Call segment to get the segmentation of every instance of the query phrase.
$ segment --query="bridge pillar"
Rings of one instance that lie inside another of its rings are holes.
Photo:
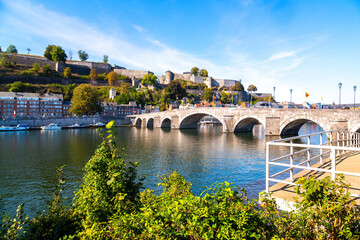
[[[266,120],[264,128],[265,128],[265,135],[268,136],[279,136],[281,134],[280,131],[280,117],[266,117]]]
[[[158,117],[154,117],[154,121],[153,126],[155,128],[160,128],[161,126],[161,120],[160,116],[156,116]]]
[[[348,131],[348,120],[334,120],[330,121],[330,129],[327,130],[341,130]]]
[[[171,129],[179,129],[179,124],[180,126],[179,120],[179,116],[175,115],[174,115],[172,116],[171,117]]]
[[[141,128],[147,128],[147,119],[145,118],[143,118],[141,122]]]
[[[229,132],[227,133],[234,132],[234,127],[235,129],[234,123],[235,125],[234,120],[234,115],[223,115],[223,132]]]

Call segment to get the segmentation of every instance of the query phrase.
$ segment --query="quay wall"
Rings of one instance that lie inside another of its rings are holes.
[[[27,124],[32,128],[36,128],[41,126],[42,125],[48,125],[51,123],[55,123],[60,125],[61,126],[69,126],[77,123],[80,124],[84,124],[86,125],[93,124],[100,121],[106,123],[110,121],[114,120],[116,125],[127,125],[131,123],[130,119],[126,117],[114,117],[102,116],[99,116],[95,117],[81,117],[83,118],[75,117],[50,118],[32,119],[4,119],[0,120],[0,126],[8,126],[22,124]]]

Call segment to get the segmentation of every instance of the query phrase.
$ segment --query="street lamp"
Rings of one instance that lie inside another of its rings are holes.
[[[292,94],[293,90],[291,88],[290,90],[290,104],[292,101]]]
[[[354,109],[355,107],[355,99],[357,98],[355,98],[357,87],[355,86],[353,87],[354,93]]]
[[[275,93],[276,87],[274,85],[273,90],[273,99],[275,103]]]
[[[341,108],[341,90],[342,84],[341,81],[338,85],[339,89],[339,108]]]

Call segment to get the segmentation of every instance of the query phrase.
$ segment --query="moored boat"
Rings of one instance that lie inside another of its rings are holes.
[[[107,125],[101,122],[98,122],[94,124],[90,124],[90,127],[104,127]]]
[[[41,126],[41,129],[44,130],[59,130],[61,129],[61,125],[60,127],[59,125],[54,123],[50,123],[49,125],[45,126]]]
[[[87,126],[83,124],[79,124],[78,123],[71,125],[70,128],[83,128]]]
[[[19,124],[16,126],[2,126],[0,127],[0,131],[20,131],[29,130],[29,125],[25,124]]]

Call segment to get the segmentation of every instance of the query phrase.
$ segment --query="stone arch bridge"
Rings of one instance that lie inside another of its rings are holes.
[[[255,125],[262,125],[265,131],[265,135],[297,135],[302,125],[309,121],[316,122],[324,131],[333,130],[346,130],[355,132],[360,130],[360,111],[351,110],[329,109],[287,109],[265,108],[229,108],[221,107],[217,108],[210,107],[206,108],[192,108],[161,112],[130,116],[133,125],[140,127],[169,128],[175,129],[190,128],[196,128],[198,120],[207,115],[214,117],[220,121],[224,132],[232,132],[251,131]]]

